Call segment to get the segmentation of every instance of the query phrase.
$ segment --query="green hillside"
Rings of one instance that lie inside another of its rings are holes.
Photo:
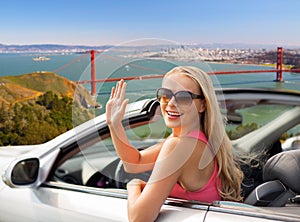
[[[37,144],[46,142],[51,139],[81,123],[93,117],[93,111],[87,108],[98,105],[93,100],[89,93],[84,87],[54,73],[48,72],[40,72],[16,76],[8,76],[0,78],[0,146],[7,145]]]
[[[69,80],[54,73],[50,72],[39,72],[35,73],[27,74],[16,76],[10,76],[0,77],[0,98],[4,99],[8,99],[13,102],[13,98],[17,99],[25,99],[33,97],[45,92],[50,91],[60,96],[64,95],[73,98],[75,91],[84,96],[88,103],[93,104],[93,102],[89,94],[85,88]]]

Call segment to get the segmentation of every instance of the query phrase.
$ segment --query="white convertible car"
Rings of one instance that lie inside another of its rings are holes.
[[[40,145],[8,147],[0,147],[0,168],[2,175],[0,182],[0,222],[13,221],[31,222],[38,221],[98,221],[127,221],[127,202],[126,183],[133,178],[148,179],[150,172],[139,174],[129,174],[124,171],[122,164],[114,151],[109,132],[105,119],[105,115],[101,115],[69,131],[46,143]],[[251,166],[243,164],[241,166],[245,174],[245,179],[243,185],[244,203],[221,201],[206,203],[169,198],[165,201],[157,221],[183,221],[188,222],[195,221],[199,222],[234,221],[300,221],[300,147],[299,143],[300,127],[300,93],[290,91],[286,92],[260,89],[223,89],[223,96],[219,98],[220,102],[226,103],[227,110],[222,110],[228,121],[227,126],[227,131],[232,141],[233,149],[249,153],[258,152],[262,154],[259,159],[254,159]],[[158,102],[154,99],[147,99],[128,105],[128,111],[123,122],[131,142],[139,149],[144,149],[168,135],[169,131],[165,126],[161,117]]]

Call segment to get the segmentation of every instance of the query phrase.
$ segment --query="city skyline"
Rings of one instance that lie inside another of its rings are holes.
[[[1,31],[0,38],[0,44],[10,45],[15,44],[23,45],[34,44],[54,44],[77,45],[119,45],[139,39],[153,38],[169,40],[183,44],[248,44],[288,46],[300,46],[300,29],[299,31],[300,15],[298,11],[300,0],[266,0],[262,1],[256,0],[249,1],[221,0],[202,1],[196,0],[182,1],[178,0],[168,1],[142,1],[134,0],[128,1],[114,0],[110,1],[92,0],[87,2],[75,0],[58,1],[54,0],[47,2],[30,0],[28,1],[6,1],[2,3],[2,12],[0,16]]]

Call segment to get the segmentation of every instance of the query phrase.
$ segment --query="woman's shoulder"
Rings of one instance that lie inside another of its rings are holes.
[[[176,147],[180,146],[181,145],[183,141],[182,142],[180,137],[169,137],[167,138],[166,138],[162,146],[162,149],[161,150],[166,152],[168,153],[176,149]]]
[[[175,152],[179,154],[179,155],[185,153],[189,153],[193,152],[197,147],[198,149],[200,145],[202,147],[206,146],[205,142],[192,137],[182,136],[184,137],[171,137],[167,138],[163,144],[161,151],[166,155],[172,153],[170,152]]]

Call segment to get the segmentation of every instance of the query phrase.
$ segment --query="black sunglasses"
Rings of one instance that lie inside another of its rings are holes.
[[[164,88],[158,88],[156,92],[156,96],[157,100],[161,103],[169,103],[169,102],[172,98],[174,96],[176,104],[179,106],[188,106],[192,104],[193,99],[202,99],[206,98],[202,95],[197,95],[191,92],[187,91],[179,91],[174,94],[171,90]]]

